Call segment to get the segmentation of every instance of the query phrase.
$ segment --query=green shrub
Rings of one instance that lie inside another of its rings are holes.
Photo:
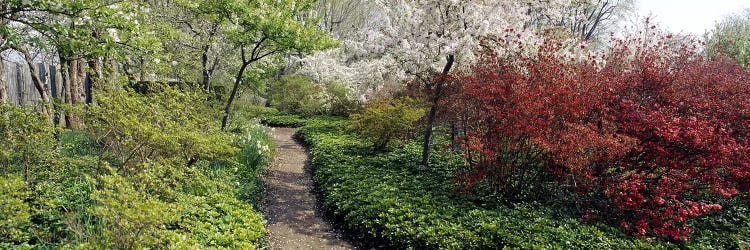
[[[273,127],[300,127],[306,124],[307,120],[297,115],[273,115],[271,116],[266,116],[261,119],[261,123]]]
[[[300,115],[308,117],[315,115],[331,115],[346,116],[362,109],[362,104],[354,91],[345,85],[337,82],[315,83],[308,77],[300,75],[286,75],[277,80],[270,80],[269,97],[270,105],[276,108],[281,112]]]
[[[92,193],[92,198],[98,205],[91,208],[90,213],[101,219],[103,225],[94,225],[101,231],[97,234],[92,236],[92,244],[97,247],[118,249],[166,248],[170,243],[169,239],[175,239],[179,238],[174,232],[167,230],[166,226],[177,221],[174,205],[160,200],[134,188],[134,184],[116,173],[99,177],[99,188]]]
[[[260,106],[251,105],[249,106],[243,106],[232,112],[232,115],[236,121],[235,123],[240,124],[247,123],[249,120],[262,118],[263,117],[275,115],[279,112],[276,108]]]
[[[325,88],[326,101],[325,106],[329,115],[342,116],[347,116],[353,113],[360,112],[363,106],[360,100],[355,96],[353,91],[345,85],[337,82],[329,82],[324,84]]]
[[[236,123],[231,133],[218,130],[218,110],[214,109],[204,93],[153,84],[145,95],[122,89],[96,93],[97,103],[85,106],[85,110],[72,110],[86,121],[86,128],[81,131],[55,130],[33,111],[5,106],[0,107],[0,249],[55,249],[59,248],[94,249],[158,249],[253,248],[263,244],[264,229],[261,215],[248,201],[257,201],[260,190],[259,174],[270,160],[271,150],[263,126]]]
[[[207,102],[205,93],[199,92],[194,93],[183,91],[167,86],[162,86],[160,91],[145,95],[120,89],[96,93],[97,104],[86,107],[87,131],[95,136],[106,149],[119,162],[115,166],[130,171],[137,171],[136,167],[147,161],[168,160],[178,165],[194,162],[201,159],[227,158],[237,150],[229,144],[230,140],[227,134],[221,132],[216,122],[218,111]]]
[[[10,174],[14,173],[21,174],[26,182],[33,180],[36,171],[34,168],[54,156],[54,149],[55,145],[52,126],[39,114],[27,109],[4,105],[0,105],[0,174]]]
[[[369,103],[365,111],[360,114],[353,114],[349,117],[352,121],[352,128],[371,141],[376,149],[384,149],[388,143],[394,140],[399,140],[403,143],[412,137],[417,130],[416,122],[424,116],[426,109],[421,103],[416,100],[406,97],[391,100],[389,99],[376,100]]]
[[[12,244],[24,244],[29,240],[30,236],[28,229],[31,223],[30,208],[25,200],[29,198],[29,191],[27,190],[22,178],[19,176],[0,177],[0,248],[4,249]]]
[[[239,249],[254,249],[254,245],[264,236],[266,231],[264,227],[261,214],[255,211],[252,206],[226,194],[215,193],[205,196],[191,196],[187,195],[180,198],[178,203],[182,205],[180,211],[180,219],[177,225],[183,235],[188,235],[196,240],[201,249],[212,248]]]
[[[324,89],[320,86],[313,84],[309,78],[301,75],[287,75],[282,77],[278,80],[274,80],[270,82],[269,95],[270,104],[281,112],[310,116],[317,114],[321,114],[325,112],[324,103]]]

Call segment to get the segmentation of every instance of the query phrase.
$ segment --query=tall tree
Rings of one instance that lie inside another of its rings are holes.
[[[596,41],[608,37],[609,33],[614,31],[618,28],[618,23],[631,14],[635,7],[635,0],[579,0],[566,3],[556,10],[556,15],[549,15],[549,8],[537,9],[539,10],[530,9],[530,19],[527,25],[542,27],[559,27],[564,28],[570,32],[576,37],[582,40],[589,41]]]
[[[241,0],[223,0],[221,1],[207,1],[201,2],[201,7],[209,13],[226,16],[231,24],[227,29],[227,37],[239,52],[240,62],[229,97],[226,104],[220,128],[225,129],[230,115],[231,106],[236,96],[239,86],[247,79],[245,74],[250,66],[267,57],[291,51],[296,51],[300,53],[308,53],[315,50],[329,48],[336,44],[327,34],[317,30],[314,22],[306,20],[300,15],[310,10],[315,1],[310,0],[288,1],[264,0],[251,1]]]
[[[450,83],[448,75],[453,71],[464,69],[475,60],[475,52],[482,48],[484,41],[508,36],[521,37],[527,40],[519,41],[532,47],[541,40],[534,32],[551,27],[564,27],[583,40],[592,39],[617,21],[632,6],[633,0],[537,1],[511,1],[503,0],[481,1],[440,1],[436,0],[418,1],[380,0],[366,20],[373,20],[357,32],[345,38],[343,52],[323,54],[309,59],[302,72],[324,71],[329,72],[344,72],[340,79],[358,80],[364,78],[375,78],[382,82],[390,79],[372,76],[386,75],[397,76],[395,80],[408,80],[418,85],[431,105],[426,117],[426,127],[424,131],[423,154],[422,164],[428,165],[432,131],[439,113],[438,105],[446,93],[446,84]],[[332,65],[330,56],[338,57],[344,67]],[[357,72],[368,77],[352,77],[350,72]],[[375,70],[350,70],[359,68],[367,68]]]
[[[226,40],[224,29],[228,26],[229,17],[224,13],[218,13],[202,6],[200,2],[183,0],[179,1],[149,0],[149,5],[152,10],[151,18],[158,24],[159,35],[163,36],[162,40],[165,52],[171,60],[171,77],[181,81],[198,82],[207,91],[211,90],[212,83],[217,72],[221,70],[221,65],[230,62],[231,45]]]
[[[370,12],[376,8],[375,1],[359,0],[318,0],[313,10],[320,19],[319,28],[330,33],[337,38],[346,38],[361,30],[366,24],[371,15],[374,15]]]
[[[530,20],[529,11],[543,11],[546,16],[556,16],[564,1],[541,2],[537,1],[506,1],[502,0],[488,1],[409,1],[388,0],[379,2],[384,14],[387,25],[370,30],[367,43],[370,50],[381,51],[394,58],[398,66],[396,73],[407,79],[413,79],[420,87],[431,104],[427,115],[424,135],[422,165],[428,165],[433,126],[437,117],[438,105],[443,97],[445,86],[448,82],[447,76],[452,69],[465,67],[475,60],[474,52],[483,46],[482,40],[505,36],[523,36],[525,24]]]
[[[704,35],[706,42],[705,53],[711,57],[723,54],[725,55],[746,69],[750,69],[750,9],[747,9],[742,13],[730,16],[717,24],[712,31]]]

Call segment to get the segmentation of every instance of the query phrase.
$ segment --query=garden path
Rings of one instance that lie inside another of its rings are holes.
[[[313,184],[310,173],[307,168],[308,164],[308,155],[304,148],[292,138],[296,129],[290,128],[267,129],[273,142],[277,146],[273,162],[262,178],[265,189],[264,207],[271,249],[353,249],[354,247],[341,238],[341,234],[336,232],[332,226],[324,219],[316,202],[315,194],[311,191]]]

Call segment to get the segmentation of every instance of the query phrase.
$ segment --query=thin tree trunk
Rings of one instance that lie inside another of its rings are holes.
[[[239,71],[235,79],[232,90],[226,105],[224,117],[222,118],[221,129],[221,130],[225,130],[230,113],[231,105],[233,101],[234,100],[244,72],[249,64],[248,62],[244,62]]]
[[[10,48],[6,44],[7,42],[8,34],[0,35],[0,105],[8,103],[7,84],[6,77],[7,77],[6,72],[6,66],[2,52]],[[0,0],[0,9],[5,10],[8,8],[9,1],[5,0]],[[0,18],[0,27],[5,27],[9,24],[9,20],[5,18]]]
[[[27,49],[19,46],[14,46],[13,49],[23,54],[25,60],[29,68],[29,71],[31,75],[32,82],[39,94],[42,101],[42,113],[47,119],[50,124],[54,123],[53,122],[53,118],[51,104],[50,99],[43,85],[42,81],[39,76],[39,72],[36,65],[33,61],[32,57]]]
[[[442,95],[443,90],[443,86],[446,82],[445,78],[450,70],[453,64],[454,60],[454,55],[450,55],[446,57],[447,62],[439,78],[436,83],[435,89],[433,93],[433,97],[431,101],[431,105],[430,110],[427,117],[427,123],[424,134],[423,150],[422,155],[422,166],[429,167],[429,162],[431,139],[436,115],[439,101]]]
[[[5,104],[8,102],[7,88],[6,73],[5,62],[3,56],[0,54],[0,105]],[[3,53],[2,52],[0,49],[0,53]]]
[[[209,45],[205,45],[202,49],[201,59],[202,73],[202,84],[204,87],[205,91],[210,91],[210,74],[208,66],[208,55]]]
[[[458,125],[458,118],[454,117],[451,120],[451,142],[452,146],[451,147],[454,152],[459,150],[459,146],[456,142],[456,140],[460,135],[459,136],[460,131]]]

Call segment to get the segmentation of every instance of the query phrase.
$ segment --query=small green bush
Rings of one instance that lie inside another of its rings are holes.
[[[34,168],[54,156],[54,148],[55,144],[52,126],[39,114],[27,109],[4,105],[0,105],[0,174],[20,173],[26,182],[34,178],[35,169]]]
[[[270,107],[258,106],[253,105],[249,106],[244,106],[241,108],[237,108],[237,110],[233,112],[233,115],[237,121],[236,123],[240,123],[240,124],[248,122],[249,120],[262,118],[262,117],[275,115],[279,112],[276,108]]]
[[[265,116],[261,119],[261,123],[273,127],[300,127],[306,124],[307,120],[302,117],[298,115],[289,115],[283,114],[285,115],[279,115]]]
[[[388,143],[394,140],[400,140],[402,143],[412,138],[417,129],[416,123],[424,116],[426,109],[421,103],[408,97],[397,98],[392,100],[388,99],[376,100],[369,103],[365,111],[360,114],[353,114],[349,117],[352,121],[352,128],[360,134],[371,141],[376,149],[384,149]]]
[[[320,86],[313,84],[309,78],[301,75],[286,75],[277,80],[271,81],[269,91],[269,98],[271,106],[276,108],[281,112],[310,116],[317,114],[321,114],[325,112],[324,105],[324,89]]]
[[[164,248],[169,246],[169,238],[177,238],[176,233],[165,229],[167,225],[177,220],[173,205],[150,196],[136,190],[133,183],[118,174],[102,175],[98,184],[102,187],[92,193],[92,198],[99,204],[88,211],[102,220],[101,233],[92,236],[92,244],[97,247],[116,249]]]
[[[221,132],[216,123],[218,111],[208,103],[205,93],[184,91],[163,85],[160,91],[145,95],[130,91],[119,89],[96,93],[97,105],[86,106],[86,130],[97,138],[100,143],[118,162],[113,166],[129,171],[138,171],[137,167],[148,161],[171,161],[177,165],[192,163],[202,159],[227,158],[237,151],[229,144],[230,140],[227,134]]]
[[[328,115],[345,116],[360,111],[363,105],[352,89],[341,83],[336,82],[314,83],[310,78],[300,75],[286,75],[277,80],[270,80],[269,97],[270,105],[285,113],[295,114],[310,117],[316,115]]]
[[[337,82],[329,82],[324,84],[325,88],[327,114],[337,116],[347,116],[353,113],[360,112],[362,109],[362,102],[354,95],[354,91],[349,88],[345,85]]]
[[[30,196],[21,177],[20,176],[0,177],[0,248],[5,248],[10,246],[4,244],[13,243],[24,243],[29,240],[30,236],[28,229],[31,223],[30,207],[24,201]]]
[[[257,212],[253,212],[254,208],[250,205],[225,194],[213,193],[206,196],[182,196],[179,201],[181,205],[180,214],[181,218],[177,224],[182,235],[189,235],[196,240],[201,249],[212,248],[239,249],[255,249],[254,245],[264,236],[266,231],[264,227],[261,214]]]

